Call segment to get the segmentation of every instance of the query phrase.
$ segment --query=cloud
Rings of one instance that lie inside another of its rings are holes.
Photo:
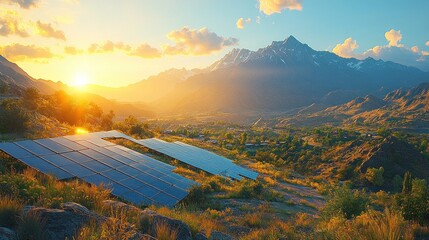
[[[428,41],[424,44],[427,46],[429,46],[429,41]]]
[[[32,45],[13,44],[6,46],[0,47],[0,53],[7,58],[12,61],[22,61],[38,59],[46,59],[54,57],[49,48],[39,47]]]
[[[358,47],[358,43],[351,38],[347,38],[343,43],[337,44],[333,51],[335,53],[340,56],[345,57],[354,57],[358,59],[364,59],[368,57],[371,57],[375,59],[381,59],[385,61],[390,61],[409,66],[413,66],[421,69],[426,71],[429,70],[429,57],[428,59],[429,52],[425,51],[421,51],[418,46],[414,46],[410,48],[398,43],[402,40],[402,34],[398,31],[392,29],[385,33],[385,36],[387,41],[387,45],[379,46],[375,46],[367,50],[362,53],[356,53],[355,51]]]
[[[239,29],[244,29],[246,23],[247,24],[251,22],[251,19],[249,18],[245,19],[241,18],[239,18],[236,23],[236,27]]]
[[[167,36],[169,39],[175,42],[175,45],[169,46],[164,47],[164,53],[170,55],[205,55],[209,54],[213,52],[219,51],[228,46],[233,46],[238,44],[238,39],[234,38],[226,38],[219,36],[214,32],[210,32],[207,28],[195,29],[191,29],[184,27],[182,29],[170,32]]]
[[[417,46],[413,46],[411,49],[412,52],[417,53],[419,52],[419,47]]]
[[[71,46],[68,46],[64,47],[64,52],[65,54],[74,55],[78,55],[83,53],[84,51],[81,49],[76,48],[76,47]]]
[[[285,9],[294,10],[302,10],[302,4],[303,0],[259,0],[259,7],[260,11],[267,15],[270,15],[275,13],[279,13],[283,10]]]
[[[91,44],[89,48],[88,49],[88,53],[92,54],[99,53],[105,53],[114,52],[115,50],[130,51],[131,49],[132,48],[128,45],[121,42],[113,43],[115,42],[110,41],[106,41],[103,43],[97,43]]]
[[[149,44],[144,43],[134,48],[127,44],[120,42],[106,41],[102,43],[95,43],[91,44],[87,51],[89,54],[110,53],[118,51],[124,52],[126,54],[131,56],[135,56],[145,58],[158,58],[162,56],[161,51],[148,45]]]
[[[354,51],[358,46],[357,42],[351,38],[347,38],[343,43],[338,44],[334,47],[333,52],[339,56],[347,58],[355,57],[359,57],[358,56]]]
[[[39,1],[40,0],[0,0],[0,4],[6,4],[13,5],[17,4],[22,8],[28,9],[32,7],[36,7]]]
[[[42,23],[39,21],[36,22],[36,27],[37,33],[41,36],[49,38],[53,38],[63,40],[65,41],[66,39],[64,32],[60,30],[55,30],[50,23],[45,23],[47,24]]]
[[[145,58],[160,58],[162,55],[161,51],[148,45],[149,44],[143,43],[145,44],[142,44],[136,48],[127,53],[127,54],[131,56],[135,56]]]
[[[21,37],[28,37],[29,35],[25,28],[21,23],[22,21],[18,13],[14,11],[4,11],[0,17],[0,35],[5,36],[13,35],[17,35]]]
[[[391,29],[391,30],[385,33],[385,37],[388,41],[389,42],[388,46],[391,47],[391,46],[402,47],[403,45],[398,43],[402,38],[402,34],[400,32],[393,29]]]

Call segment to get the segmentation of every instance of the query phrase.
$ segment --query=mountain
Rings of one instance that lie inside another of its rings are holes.
[[[279,119],[279,126],[291,125],[296,126],[311,126],[327,124],[330,125],[351,124],[356,125],[372,125],[385,124],[391,127],[407,127],[416,129],[429,128],[429,83],[422,83],[416,87],[409,89],[397,89],[385,95],[383,99],[370,95],[363,98],[359,97],[349,102],[328,108],[312,113],[300,113],[294,116]]]
[[[172,69],[165,71],[141,81],[124,87],[112,88],[114,87],[107,87],[96,85],[90,85],[86,88],[88,92],[104,96],[110,99],[114,99],[118,101],[129,102],[152,102],[166,96],[174,89],[177,84],[202,71],[198,69],[191,70],[181,69]]]
[[[291,36],[283,41],[276,41],[264,48],[254,51],[243,49],[235,49],[210,66],[203,72],[190,77],[186,80],[178,83],[174,89],[166,96],[155,102],[154,106],[164,112],[196,113],[207,112],[228,112],[243,113],[247,112],[268,113],[297,111],[316,103],[323,103],[322,107],[314,107],[319,110],[331,106],[349,101],[359,96],[372,94],[376,96],[380,96],[397,88],[414,86],[426,79],[429,75],[416,68],[369,58],[362,60],[351,58],[343,58],[326,51],[316,51]]]
[[[35,79],[29,75],[16,64],[9,61],[7,59],[0,55],[0,82],[7,85],[16,86],[20,88],[25,88],[32,87],[36,88],[41,92],[47,94],[53,93],[54,91],[62,88],[63,87],[61,83],[56,83],[49,81],[39,79]]]
[[[58,90],[63,90],[77,98],[82,98],[94,103],[101,107],[104,112],[107,112],[113,110],[118,118],[122,118],[130,115],[145,116],[153,116],[153,113],[149,106],[142,104],[128,104],[117,102],[95,94],[79,92],[74,91],[73,89],[62,83],[39,79],[35,79],[28,74],[16,64],[9,61],[0,55],[0,87],[3,85],[7,85],[8,91],[6,97],[16,96],[20,96],[25,89],[31,87],[38,89],[43,94],[51,94]]]

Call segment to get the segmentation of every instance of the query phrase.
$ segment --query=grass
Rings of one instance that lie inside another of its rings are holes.
[[[29,214],[22,215],[20,218],[19,223],[16,229],[17,238],[20,239],[38,240],[42,240],[46,239],[46,234],[43,229],[44,229],[44,222],[41,218],[37,213],[27,213]]]
[[[17,224],[18,220],[18,218],[23,208],[23,204],[18,200],[8,195],[0,195],[0,226],[7,227],[13,227]]]
[[[156,238],[159,240],[176,240],[178,235],[178,230],[176,229],[171,229],[169,225],[165,222],[158,222],[155,227],[156,234]]]

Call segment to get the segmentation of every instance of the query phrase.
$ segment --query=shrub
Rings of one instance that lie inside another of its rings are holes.
[[[165,222],[158,222],[155,227],[156,234],[156,238],[159,240],[176,240],[178,235],[178,230],[176,229],[171,229],[169,225]]]
[[[365,178],[370,182],[376,186],[382,186],[384,182],[383,173],[384,175],[384,168],[382,167],[378,168],[368,168],[365,174]]]
[[[10,196],[6,195],[7,196],[0,196],[0,226],[9,227],[14,227],[17,223],[18,218],[20,213],[21,213],[23,206],[20,201],[19,201],[15,199]]]
[[[350,189],[350,187],[346,185],[342,185],[344,186],[338,187],[331,192],[327,202],[323,211],[324,215],[328,217],[339,216],[343,216],[348,219],[352,218],[359,215],[364,211],[365,211],[369,202],[369,199],[366,193],[361,191],[355,190]]]
[[[42,240],[46,239],[45,234],[43,230],[44,226],[44,222],[37,213],[29,213],[22,216],[21,217],[16,231],[17,233],[18,239]]]
[[[237,189],[229,195],[229,197],[236,198],[243,198],[248,199],[253,197],[254,198],[260,197],[261,194],[263,190],[263,187],[262,183],[258,181],[242,180],[239,184]]]

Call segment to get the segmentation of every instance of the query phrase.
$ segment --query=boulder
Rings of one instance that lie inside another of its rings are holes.
[[[177,240],[192,240],[192,236],[191,231],[188,225],[187,225],[181,221],[170,218],[159,214],[154,211],[148,209],[144,209],[146,210],[141,211],[141,221],[144,231],[153,236],[157,236],[156,227],[162,224],[166,224],[169,228],[169,229],[173,231],[177,231]]]
[[[209,240],[233,240],[235,239],[231,236],[227,234],[220,232],[216,231],[212,231],[210,236]]]
[[[47,240],[51,240],[64,239],[66,238],[71,239],[79,230],[83,226],[87,224],[91,221],[95,221],[97,225],[108,219],[89,210],[80,204],[68,202],[61,205],[61,209],[49,209],[41,207],[27,206],[24,209],[24,215],[30,214],[34,214],[39,216],[42,222],[45,236]]]
[[[0,240],[14,240],[16,235],[14,231],[8,228],[2,227],[0,227]]]

